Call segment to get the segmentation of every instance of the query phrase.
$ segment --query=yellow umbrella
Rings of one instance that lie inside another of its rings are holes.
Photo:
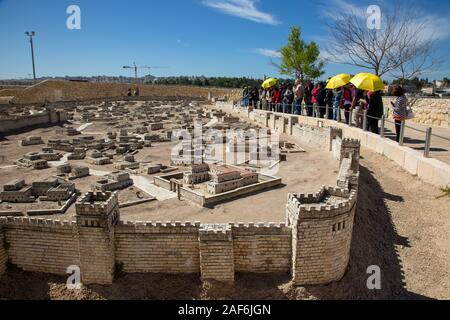
[[[360,73],[353,77],[350,81],[351,83],[355,85],[356,88],[363,90],[370,91],[374,92],[383,90],[385,86],[381,78],[373,74],[367,73]]]
[[[327,83],[326,89],[335,89],[344,86],[350,82],[351,76],[348,74],[340,74],[331,78]]]
[[[277,79],[273,78],[268,78],[270,79],[265,80],[262,85],[263,88],[266,89],[267,89],[276,85],[277,83]]]

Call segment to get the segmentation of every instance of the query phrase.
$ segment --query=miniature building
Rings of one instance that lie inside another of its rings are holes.
[[[3,186],[3,192],[0,192],[0,199],[2,202],[21,203],[25,203],[34,202],[35,199],[33,195],[32,187],[26,185],[24,180],[15,180]]]
[[[207,185],[207,189],[208,193],[215,195],[253,184],[258,183],[258,175],[257,173],[228,166],[224,165],[222,166],[210,166],[211,181],[209,181]]]
[[[48,161],[41,158],[40,154],[35,152],[34,153],[30,153],[26,154],[23,158],[16,161],[16,165],[20,166],[29,167],[30,167],[36,170],[39,170],[48,168]]]
[[[79,135],[82,133],[72,127],[64,127],[66,128],[56,130],[56,134],[60,135],[64,135],[73,136]]]
[[[133,185],[133,180],[131,179],[129,174],[124,172],[115,172],[106,176],[106,179],[104,179],[97,181],[93,187],[94,190],[98,190],[103,192],[119,190],[127,188]]]
[[[71,144],[69,140],[65,140],[53,138],[48,140],[48,147],[52,148],[52,149],[60,151],[71,152],[74,150],[74,146]]]
[[[57,176],[58,178],[62,178],[66,180],[73,180],[82,178],[90,175],[90,171],[89,167],[81,166],[72,166],[69,164],[64,164],[57,167]]]
[[[141,172],[145,174],[149,174],[149,175],[161,172],[165,166],[164,166],[161,164],[143,164],[141,167]]]
[[[61,183],[56,179],[52,179],[45,181],[40,181],[34,182],[30,185],[26,185],[24,180],[14,181],[4,186],[4,191],[0,193],[0,200],[4,202],[19,203],[27,203],[34,202],[38,198],[43,201],[60,201],[69,199],[75,191],[75,184],[71,183]]]
[[[204,182],[209,181],[210,177],[209,174],[209,165],[207,164],[202,164],[198,165],[193,165],[190,172],[186,172],[184,173],[183,182],[186,184],[198,184]]]
[[[163,123],[157,122],[155,123],[150,123],[149,126],[150,130],[154,131],[161,130],[165,127],[164,126]]]
[[[103,153],[96,150],[92,151],[92,153],[91,151],[86,160],[88,163],[96,165],[104,165],[111,164],[111,159],[108,157],[104,156],[104,154]]]
[[[61,201],[68,200],[72,195],[75,191],[75,184],[73,183],[61,183],[54,187],[50,188],[47,192],[45,196],[41,196],[39,200],[46,201]]]
[[[70,164],[67,163],[62,165],[57,166],[56,171],[57,169],[57,175],[62,175],[69,174],[71,172],[72,168],[70,165]]]
[[[90,175],[90,171],[89,167],[81,166],[73,166],[70,174],[69,177],[70,180],[75,179],[82,178]]]
[[[75,148],[73,151],[73,153],[69,154],[67,158],[69,159],[67,160],[84,160],[86,156],[86,153],[84,148]]]
[[[23,140],[19,140],[19,146],[28,146],[35,145],[44,144],[44,142],[40,136],[30,136]]]

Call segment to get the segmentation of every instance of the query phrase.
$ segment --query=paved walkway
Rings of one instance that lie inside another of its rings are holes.
[[[135,186],[140,189],[154,197],[159,201],[163,201],[175,198],[178,196],[176,194],[165,189],[158,187],[149,181],[146,177],[138,176],[134,175],[130,177],[133,179],[134,183]]]
[[[176,194],[165,189],[158,187],[151,182],[146,178],[142,176],[131,175],[131,180],[133,178],[134,186],[150,195],[154,197],[159,201],[163,201],[171,199],[178,197]],[[90,175],[102,177],[105,176],[111,172],[90,169]]]
[[[86,129],[94,123],[86,123],[82,125],[77,129],[77,130],[81,132],[82,131]]]
[[[430,156],[443,162],[450,164],[450,128],[438,127],[432,127],[432,131],[433,135],[431,141]],[[408,122],[405,131],[405,136],[404,145],[420,152],[424,152],[425,145],[426,131],[429,126]],[[395,140],[396,137],[394,124],[386,122],[386,137]],[[434,136],[436,135],[441,137]]]

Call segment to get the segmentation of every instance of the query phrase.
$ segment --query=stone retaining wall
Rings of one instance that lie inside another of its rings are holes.
[[[23,89],[10,89],[0,90],[0,97],[14,96],[13,103],[36,103],[66,101],[80,101],[92,99],[118,97],[116,98],[125,97],[129,88],[134,87],[134,84],[100,83],[47,80]],[[168,96],[177,97],[207,98],[210,91],[213,97],[220,98],[226,97],[235,98],[240,90],[186,86],[141,85],[139,85],[140,95],[148,97],[163,97]]]
[[[450,99],[416,98],[418,99],[410,98],[409,97],[409,101],[416,117],[410,121],[417,123],[429,125],[439,126],[446,127],[450,127]],[[389,115],[392,115],[390,102],[395,100],[391,97],[384,97],[383,100],[385,108],[389,111]]]

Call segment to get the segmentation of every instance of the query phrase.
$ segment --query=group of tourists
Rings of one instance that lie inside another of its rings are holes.
[[[127,90],[127,94],[125,94],[129,97],[134,96],[140,96],[140,92],[139,87],[135,87],[135,89],[130,88]]]
[[[352,83],[348,83],[340,87],[333,89],[327,88],[327,82],[319,82],[315,83],[311,82],[304,83],[299,79],[293,84],[288,82],[284,82],[266,88],[248,87],[243,88],[241,106],[270,111],[290,114],[329,119],[339,121],[344,120],[348,124],[352,122],[359,128],[363,128],[364,120],[364,116],[367,115],[366,128],[369,131],[379,135],[379,122],[381,118],[385,113],[381,90],[371,91],[359,89]],[[402,121],[406,120],[408,115],[407,106],[407,100],[404,91],[401,86],[396,86],[393,92],[397,97],[397,101],[392,104],[393,113],[396,125],[397,137],[398,142],[400,139],[400,129]],[[342,119],[342,112],[344,116]]]

